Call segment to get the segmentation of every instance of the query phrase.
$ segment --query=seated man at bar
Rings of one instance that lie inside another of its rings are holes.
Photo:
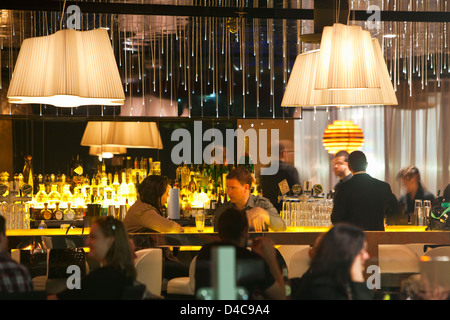
[[[353,175],[351,179],[337,186],[334,201],[331,217],[331,221],[334,225],[339,222],[345,222],[354,224],[366,231],[384,231],[384,217],[399,213],[401,209],[400,205],[396,197],[392,192],[389,184],[374,178],[366,173],[367,161],[365,154],[360,151],[354,151],[349,156],[349,167]]]
[[[197,256],[195,275],[195,289],[208,288],[212,286],[211,276],[212,260],[212,248],[219,246],[231,246],[235,248],[236,260],[236,286],[243,287],[246,289],[250,300],[261,298],[272,299],[285,299],[285,287],[283,277],[276,256],[273,240],[267,237],[260,237],[253,239],[251,246],[253,251],[247,250],[248,242],[248,220],[243,212],[234,208],[229,208],[221,214],[218,223],[218,231],[220,240],[205,244],[199,252]]]
[[[245,213],[248,219],[249,225],[254,231],[259,232],[266,230],[268,226],[270,228],[274,231],[284,231],[286,227],[285,223],[278,212],[267,198],[250,194],[250,190],[253,180],[253,179],[249,171],[240,165],[228,174],[226,179],[227,193],[230,200],[215,210],[214,215],[214,229],[217,230],[217,223],[222,213],[229,208],[235,208]]]

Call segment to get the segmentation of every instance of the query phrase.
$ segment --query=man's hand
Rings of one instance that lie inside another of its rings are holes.
[[[259,254],[268,263],[273,262],[271,261],[276,261],[276,254],[274,246],[275,244],[273,240],[267,237],[259,237],[252,239],[252,251],[253,251]]]
[[[251,209],[246,211],[247,218],[249,223],[249,227],[253,227],[254,231],[258,232],[262,232],[265,228],[265,224],[270,226],[270,217],[268,212],[262,208],[260,207],[255,207]]]

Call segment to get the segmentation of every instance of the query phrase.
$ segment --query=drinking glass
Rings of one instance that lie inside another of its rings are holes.
[[[421,222],[423,214],[422,207],[422,200],[415,200],[415,207],[414,211],[415,225],[420,226],[422,225]]]
[[[429,200],[424,200],[423,202],[423,206],[425,217],[428,218],[431,211],[431,201]]]
[[[202,232],[204,231],[205,221],[205,215],[203,213],[199,212],[197,212],[197,214],[195,216],[196,227],[198,232]]]

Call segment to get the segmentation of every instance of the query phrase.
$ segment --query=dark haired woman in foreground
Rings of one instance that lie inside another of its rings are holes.
[[[89,235],[87,239],[87,244],[90,249],[89,256],[100,264],[100,267],[91,272],[81,280],[80,288],[68,289],[54,296],[50,296],[49,299],[57,298],[70,300],[75,299],[80,300],[113,300],[122,299],[125,287],[132,286],[136,277],[136,271],[134,267],[132,248],[126,231],[122,222],[112,217],[101,217],[92,224]]]
[[[373,299],[372,291],[367,288],[363,272],[365,261],[370,257],[366,250],[367,244],[364,232],[361,228],[347,224],[337,224],[321,237],[320,241],[314,249],[312,254],[310,267],[301,280],[300,288],[292,299],[325,300],[368,300]]]

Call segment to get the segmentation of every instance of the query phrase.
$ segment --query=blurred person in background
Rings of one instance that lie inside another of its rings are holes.
[[[410,167],[405,167],[400,170],[397,175],[397,180],[401,182],[404,193],[399,199],[399,201],[402,206],[404,213],[410,216],[414,214],[415,200],[430,200],[432,203],[435,199],[435,196],[430,192],[423,187],[420,177],[420,173],[417,167],[413,166],[408,166]]]

